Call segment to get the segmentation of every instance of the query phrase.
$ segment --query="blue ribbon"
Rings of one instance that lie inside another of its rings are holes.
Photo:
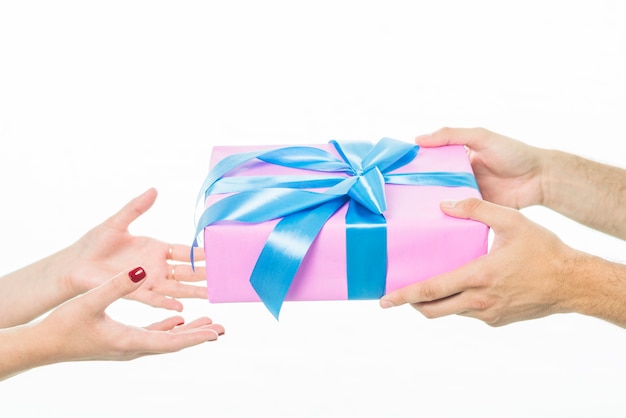
[[[387,262],[386,221],[383,214],[387,206],[384,190],[386,184],[459,187],[478,188],[474,175],[467,172],[435,172],[391,173],[414,160],[419,150],[419,146],[384,137],[374,145],[362,142],[344,142],[330,141],[340,158],[320,148],[299,146],[247,152],[230,155],[218,162],[205,178],[198,196],[198,202],[204,201],[209,194],[233,193],[206,208],[196,223],[196,233],[191,252],[191,261],[193,266],[193,248],[198,246],[198,235],[209,225],[222,221],[257,223],[281,218],[265,243],[250,278],[251,285],[270,312],[277,318],[292,281],[312,243],[328,219],[344,204],[349,203],[346,219],[347,283],[349,299],[378,299],[385,293]],[[335,174],[329,175],[225,176],[228,172],[254,159],[281,166]],[[322,193],[305,190],[313,188],[327,188]]]

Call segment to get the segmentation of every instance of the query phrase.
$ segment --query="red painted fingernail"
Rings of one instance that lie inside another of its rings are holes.
[[[137,267],[128,273],[129,277],[132,281],[136,283],[143,279],[146,275],[145,270],[141,267]]]

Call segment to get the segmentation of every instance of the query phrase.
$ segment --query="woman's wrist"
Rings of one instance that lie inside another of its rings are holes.
[[[73,263],[71,250],[65,249],[0,278],[3,302],[0,306],[0,328],[7,328],[30,322],[51,309],[79,294],[77,287],[73,282],[69,273]]]
[[[64,301],[74,297],[84,292],[79,286],[74,279],[72,273],[74,264],[77,257],[72,245],[57,252],[42,260],[43,264],[40,274],[42,279],[42,285],[51,287],[50,291],[54,294],[58,295],[57,299]]]
[[[56,280],[59,286],[64,289],[69,299],[85,292],[90,289],[85,288],[82,281],[76,275],[81,273],[77,271],[76,264],[76,260],[80,260],[80,254],[76,247],[76,243],[56,253],[54,262],[56,270]]]
[[[54,352],[54,346],[47,341],[48,335],[39,330],[39,323],[30,323],[0,330],[0,381],[8,378],[33,368],[49,364],[55,363]]]

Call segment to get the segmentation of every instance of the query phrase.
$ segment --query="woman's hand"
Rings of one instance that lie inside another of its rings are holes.
[[[152,206],[157,196],[156,190],[151,188],[125,205],[120,211],[88,232],[68,249],[71,253],[71,264],[67,266],[69,286],[74,289],[77,295],[101,284],[99,278],[112,276],[128,265],[143,265],[150,274],[145,284],[127,297],[147,304],[151,306],[173,310],[182,311],[182,304],[176,298],[206,298],[206,287],[185,282],[200,282],[205,280],[205,267],[197,266],[193,272],[189,263],[190,246],[176,244],[172,245],[152,238],[131,235],[128,230],[129,225]],[[194,260],[204,260],[204,255],[201,249],[195,249]]]
[[[0,330],[0,380],[32,368],[54,363],[84,360],[128,360],[147,355],[173,352],[208,341],[216,340],[225,331],[221,325],[213,324],[210,318],[202,317],[185,325],[181,316],[172,317],[146,327],[129,326],[113,320],[105,313],[105,309],[113,302],[134,292],[147,284],[146,274],[142,268],[137,268],[127,273],[121,273],[97,287],[61,305],[39,322]]]

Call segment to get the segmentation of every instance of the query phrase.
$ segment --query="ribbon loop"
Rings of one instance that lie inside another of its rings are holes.
[[[347,172],[351,169],[347,164],[338,159],[327,151],[318,148],[308,147],[287,147],[269,151],[259,156],[259,159],[268,163],[294,168],[328,172]]]
[[[363,162],[364,170],[375,166],[383,173],[389,172],[407,164],[412,161],[418,154],[419,146],[387,138],[383,138],[371,148],[368,154],[364,157]]]

